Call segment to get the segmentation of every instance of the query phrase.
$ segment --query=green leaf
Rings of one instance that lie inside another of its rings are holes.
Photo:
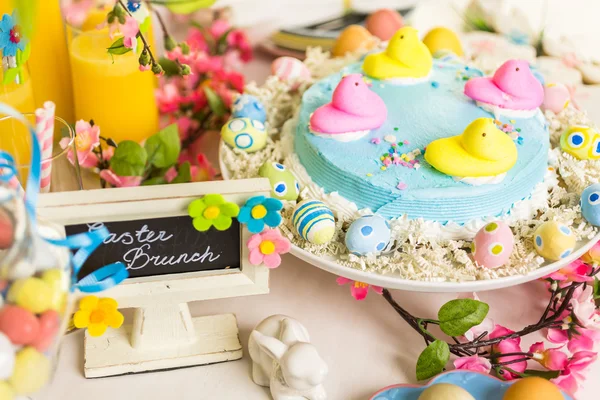
[[[163,57],[159,59],[159,63],[163,69],[165,73],[165,75],[169,77],[172,76],[179,76],[179,67],[176,62]]]
[[[191,166],[190,162],[185,162],[179,166],[178,173],[177,177],[170,183],[186,183],[190,182],[192,178],[191,175]]]
[[[524,375],[525,376],[534,376],[543,378],[548,380],[557,378],[560,374],[560,371],[534,370],[525,370]]]
[[[153,19],[149,16],[139,25],[139,29],[142,34],[145,34],[150,29],[151,25],[151,19]]]
[[[179,14],[190,14],[198,10],[203,8],[207,8],[213,5],[217,0],[167,0],[166,7],[174,13]],[[152,0],[149,1],[152,3]]]
[[[177,162],[181,148],[181,144],[179,136],[177,124],[171,124],[146,140],[145,144],[145,148],[150,160],[151,164],[159,168],[166,168],[171,166]]]
[[[593,291],[595,300],[600,299],[600,279],[597,277],[596,276],[594,283],[594,289]]]
[[[439,340],[435,340],[421,353],[418,359],[416,367],[416,375],[418,380],[424,380],[432,378],[443,371],[450,357],[450,352],[448,344],[446,342]]]
[[[482,323],[489,311],[489,306],[485,303],[471,299],[457,299],[448,302],[439,309],[438,316],[441,330],[449,336],[463,336],[469,329]]]
[[[21,65],[28,61],[29,57],[30,59],[31,51],[31,43],[28,43],[25,47],[24,51],[20,52],[22,51],[18,50],[17,54],[20,54],[19,59],[19,65]]]
[[[155,177],[153,178],[149,178],[142,182],[142,186],[160,185],[168,183],[164,177]]]
[[[221,117],[226,114],[227,110],[225,105],[222,100],[212,89],[208,87],[204,87],[204,91],[206,95],[209,106],[212,111],[216,116]]]
[[[9,84],[14,81],[17,76],[19,72],[20,68],[8,68],[8,69],[4,71],[4,74],[2,83],[5,85]]]
[[[120,176],[142,176],[146,167],[147,157],[146,150],[136,142],[127,140],[119,143],[118,147],[115,149],[113,157],[110,160],[110,166],[114,173]]]
[[[124,38],[122,37],[113,42],[112,44],[107,50],[109,54],[118,55],[123,55],[133,50],[124,46]]]

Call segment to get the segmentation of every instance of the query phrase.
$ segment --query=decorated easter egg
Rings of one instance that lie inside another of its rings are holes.
[[[292,172],[280,163],[267,161],[259,168],[259,176],[268,178],[271,186],[271,196],[283,200],[297,200],[300,190],[299,184]]]
[[[568,106],[571,97],[568,88],[564,85],[560,83],[552,83],[544,86],[544,100],[541,106],[542,110],[549,110],[556,114],[557,114]]]
[[[549,260],[557,261],[570,255],[572,252],[576,244],[576,237],[570,228],[563,224],[553,221],[547,221],[538,227],[534,234],[534,246],[538,254]]]
[[[39,278],[33,277],[16,280],[9,289],[7,296],[7,300],[28,310],[35,314],[43,313],[45,311],[51,308],[53,304],[53,290],[46,282]]]
[[[11,386],[8,382],[4,381],[0,381],[0,399],[3,400],[13,400],[15,395],[15,394]]]
[[[561,136],[560,141],[561,149],[565,152],[580,160],[596,160],[600,159],[600,134],[590,127],[584,126],[570,126]]]
[[[444,27],[436,27],[428,32],[422,41],[430,51],[432,55],[441,50],[447,50],[451,51],[459,57],[465,55],[460,41],[456,33],[449,29]]]
[[[466,390],[459,386],[453,384],[445,383],[438,383],[440,384],[435,384],[425,389],[418,398],[418,400],[475,400],[475,398]]]
[[[50,376],[50,360],[43,354],[32,347],[27,346],[17,353],[15,363],[13,375],[10,377],[9,382],[12,386],[16,394],[23,395],[32,394],[39,391],[48,381]]]
[[[390,9],[381,9],[370,14],[366,21],[366,29],[373,35],[384,41],[389,41],[397,31],[405,25],[402,16],[397,11]]]
[[[369,50],[375,46],[375,40],[369,31],[360,25],[350,25],[341,32],[336,41],[332,49],[332,53],[334,57],[342,57],[348,53],[354,52],[360,49]]]
[[[242,94],[235,100],[232,106],[232,118],[247,118],[265,123],[266,119],[266,111],[259,99],[252,95],[246,94]]]
[[[512,253],[514,244],[514,236],[509,226],[502,222],[496,221],[487,224],[477,233],[472,244],[472,254],[474,259],[478,265],[488,268],[496,268],[505,264],[509,259]]]
[[[365,255],[368,253],[378,254],[385,249],[389,243],[391,238],[391,230],[388,221],[379,215],[371,215],[369,216],[364,216],[354,221],[349,228],[346,234],[345,242],[349,252],[358,255]]]
[[[591,224],[595,226],[600,226],[600,183],[596,183],[589,186],[582,192],[580,203],[582,211],[582,216]]]
[[[39,317],[39,332],[37,338],[30,343],[30,345],[40,352],[44,352],[49,349],[58,333],[60,325],[60,316],[55,310],[48,310]]]
[[[0,380],[4,380],[8,379],[12,375],[14,367],[15,361],[15,350],[13,345],[7,336],[0,332]]]
[[[527,377],[518,380],[509,386],[501,400],[564,400],[564,397],[558,387],[548,380],[538,377]]]
[[[298,88],[301,83],[310,80],[311,76],[310,72],[303,62],[293,57],[279,57],[272,63],[271,68],[272,74],[278,77],[282,81],[288,83],[294,89]]]
[[[38,318],[28,310],[19,306],[11,305],[6,305],[0,312],[0,331],[9,338],[12,343],[16,345],[24,345],[30,343],[38,337],[40,328]]]
[[[221,134],[223,141],[233,148],[237,148],[249,153],[258,151],[264,148],[266,144],[267,134],[264,124],[257,120],[252,120],[248,118],[236,118],[230,120],[222,127]]]
[[[292,222],[297,232],[303,239],[315,244],[324,244],[328,242],[332,239],[335,232],[335,221],[333,213],[322,201],[307,199],[297,204],[292,215]]]

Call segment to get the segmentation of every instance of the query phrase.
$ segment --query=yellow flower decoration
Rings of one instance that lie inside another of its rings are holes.
[[[222,195],[218,194],[208,194],[202,198],[195,200],[189,205],[188,210],[189,216],[193,218],[193,225],[197,231],[204,232],[208,230],[213,226],[220,231],[224,231],[230,228],[232,224],[232,218],[238,216],[240,210],[238,205],[230,202],[226,202]]]
[[[100,298],[90,295],[81,299],[79,305],[79,309],[74,316],[73,321],[75,328],[86,328],[91,336],[96,337],[102,336],[106,332],[107,326],[116,329],[121,327],[124,321],[124,316],[117,310],[118,304],[113,298]]]

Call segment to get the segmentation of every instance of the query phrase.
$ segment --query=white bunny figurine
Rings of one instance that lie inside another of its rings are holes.
[[[306,328],[296,320],[284,315],[273,315],[263,320],[251,333],[248,346],[250,356],[253,361],[253,379],[256,384],[269,387],[274,400],[325,400],[327,396],[322,384],[328,372],[327,366],[311,342]]]

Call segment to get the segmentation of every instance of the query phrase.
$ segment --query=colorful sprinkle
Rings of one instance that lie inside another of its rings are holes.
[[[387,168],[388,167],[382,166],[380,169],[383,171],[385,171]]]
[[[372,144],[379,144],[381,143],[381,139],[379,138],[373,138],[371,141]]]
[[[511,120],[510,121],[511,124],[515,124],[517,122],[514,120],[515,119]]]
[[[431,85],[433,88],[437,88],[439,87],[439,83],[435,81],[434,80],[431,84]]]
[[[405,190],[407,188],[407,184],[403,182],[399,182],[397,186],[395,187],[400,190]]]
[[[408,140],[404,140],[403,143],[405,145],[409,145],[410,144]]]
[[[367,173],[366,175],[367,177],[371,177],[374,175],[371,173]]]
[[[389,143],[395,143],[397,139],[396,140],[396,136],[392,135],[386,135],[384,138],[385,141]]]
[[[396,127],[395,126],[394,131],[398,131],[399,129],[400,128]]]

